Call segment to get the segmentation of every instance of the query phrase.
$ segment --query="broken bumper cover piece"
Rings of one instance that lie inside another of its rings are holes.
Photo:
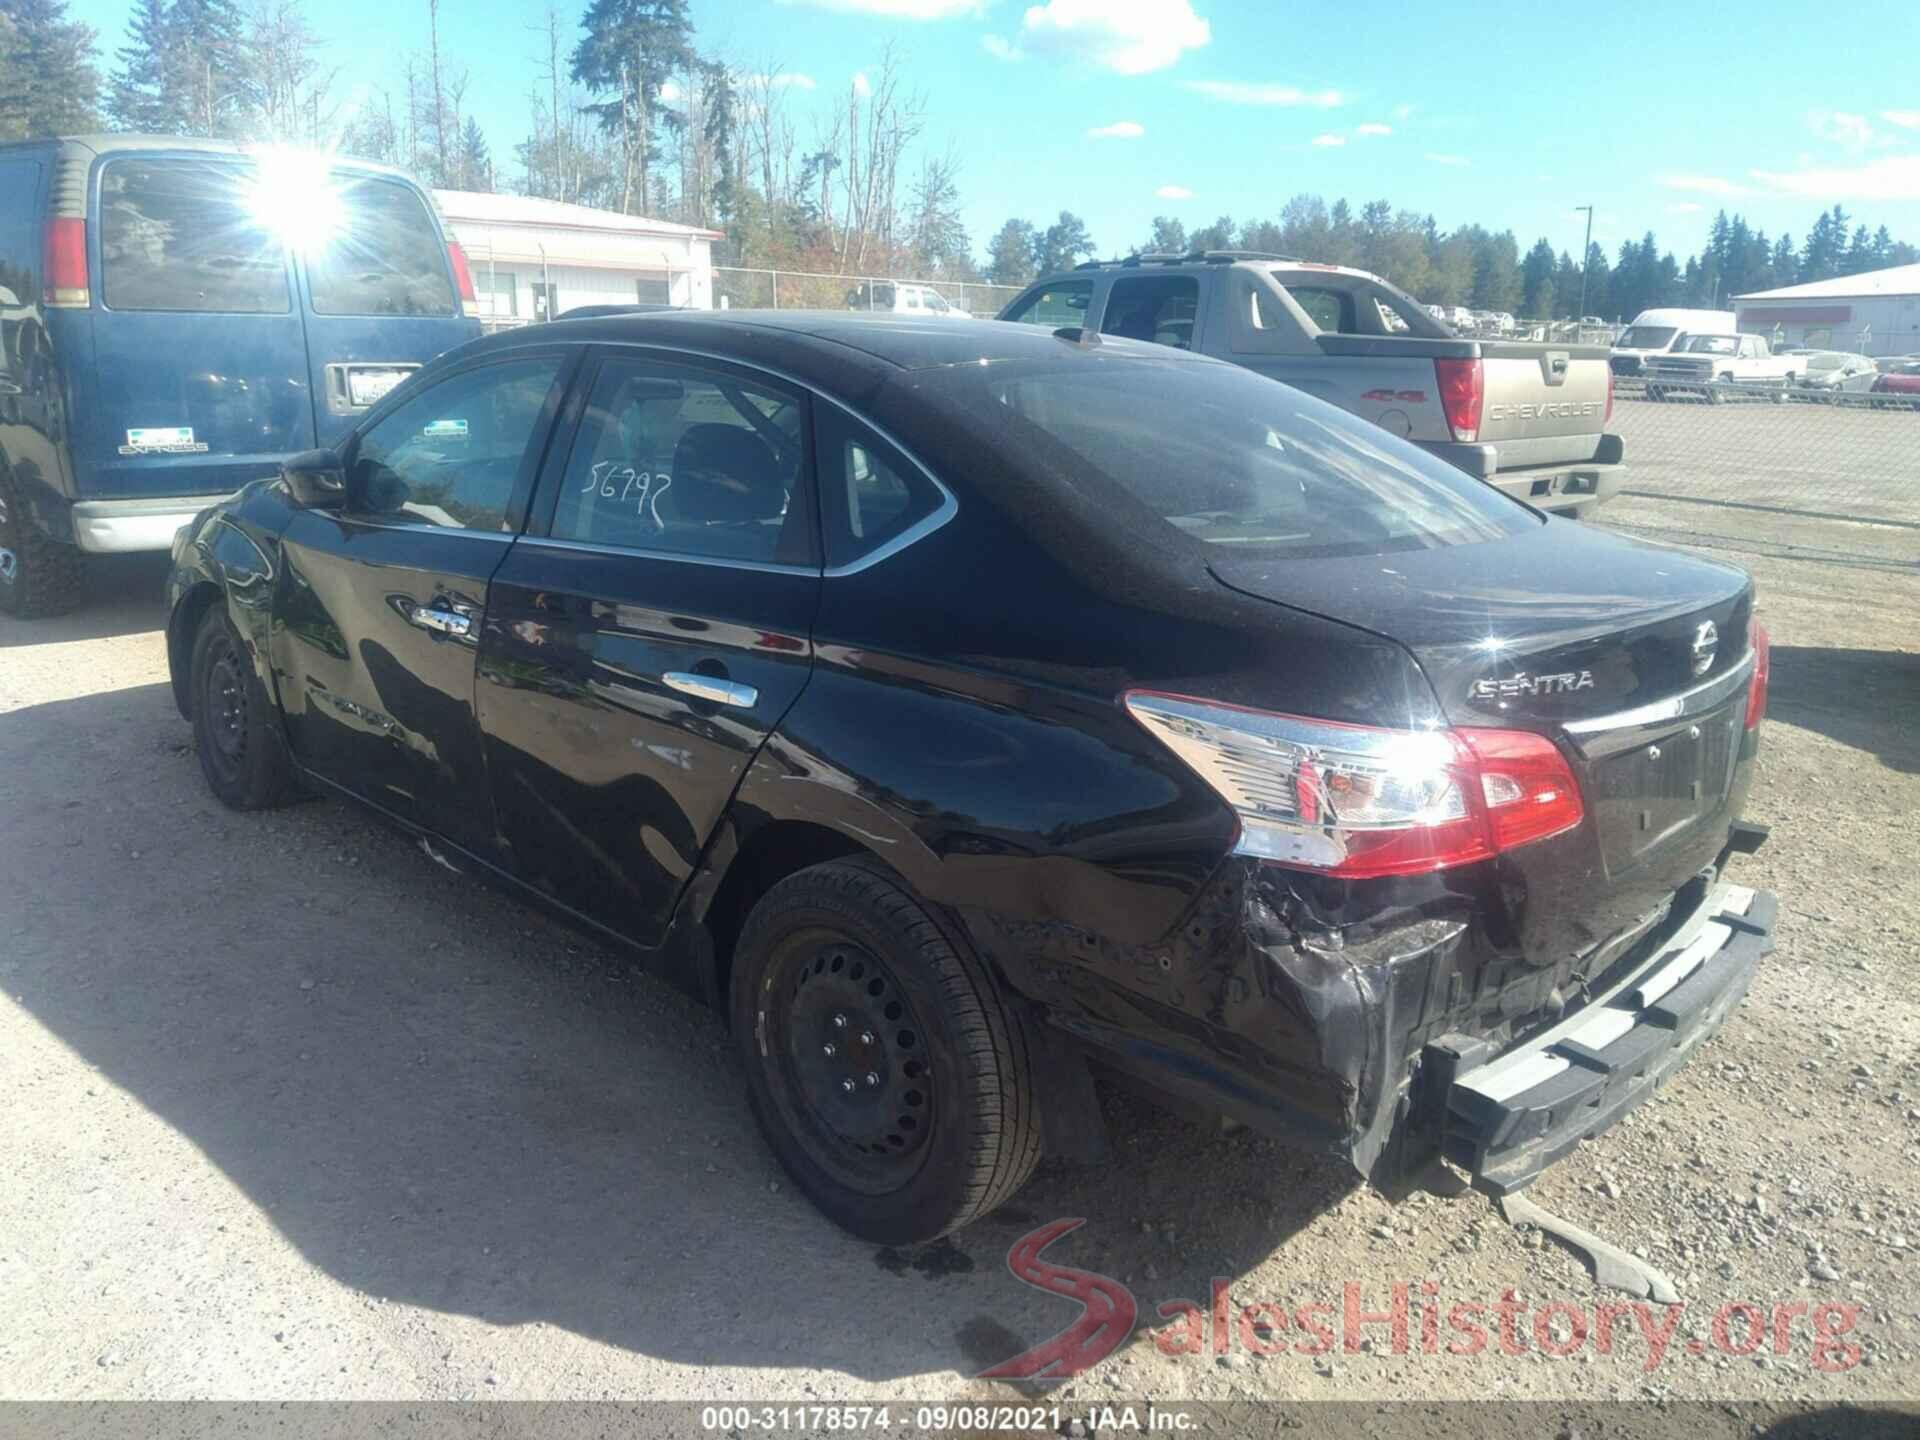
[[[1526,1186],[1548,1165],[1640,1104],[1718,1028],[1746,992],[1759,959],[1772,950],[1777,901],[1772,894],[1730,885],[1720,887],[1661,951],[1621,984],[1556,1027],[1483,1065],[1458,1072],[1446,1095],[1444,1154],[1469,1172],[1476,1187],[1498,1196]]]

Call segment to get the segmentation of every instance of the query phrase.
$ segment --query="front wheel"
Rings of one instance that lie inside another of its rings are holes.
[[[215,603],[203,617],[195,636],[191,668],[191,715],[199,761],[210,789],[225,805],[237,810],[272,808],[296,797],[297,786],[269,698],[254,668],[251,657],[221,604]]]
[[[898,877],[875,861],[856,859],[815,865],[778,883],[756,904],[739,938],[731,978],[731,1012],[754,1113],[781,1163],[805,1194],[833,1221],[865,1241],[896,1245],[929,1242],[993,1211],[1024,1183],[1041,1157],[1041,1133],[1027,1025],[958,934],[949,932]]]

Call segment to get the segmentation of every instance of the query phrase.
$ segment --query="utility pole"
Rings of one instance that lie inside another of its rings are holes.
[[[1576,325],[1585,318],[1588,290],[1588,278],[1591,249],[1591,237],[1594,207],[1590,204],[1573,208],[1575,213],[1583,211],[1587,214],[1586,236],[1581,259],[1581,298],[1575,318]]]

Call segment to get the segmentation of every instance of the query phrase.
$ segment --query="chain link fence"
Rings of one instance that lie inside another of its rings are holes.
[[[993,318],[1023,287],[967,281],[918,279],[845,273],[797,272],[788,270],[717,266],[712,269],[715,308],[845,309],[931,313],[958,311],[977,317]]]
[[[1620,383],[1610,428],[1622,436],[1628,469],[1621,498],[1595,513],[1597,519],[1634,528],[1661,529],[1716,542],[1878,567],[1920,568],[1920,392],[1871,388],[1878,377],[1867,377],[1867,384],[1822,395],[1801,387],[1714,382],[1684,389]]]

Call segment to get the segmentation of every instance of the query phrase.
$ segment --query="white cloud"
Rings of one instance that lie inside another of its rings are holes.
[[[1697,202],[1675,202],[1669,204],[1666,208],[1667,213],[1675,215],[1685,215],[1699,213],[1705,208]]]
[[[1092,140],[1113,139],[1137,139],[1145,134],[1145,127],[1133,121],[1119,121],[1107,125],[1090,128],[1086,133],[1087,138]]]
[[[1455,154],[1427,152],[1424,158],[1431,163],[1448,167],[1463,168],[1469,166],[1471,162],[1468,158]]]
[[[1024,51],[1001,35],[990,33],[982,37],[981,46],[988,54],[1004,61],[1016,62],[1025,59]]]
[[[1175,65],[1184,52],[1210,43],[1210,25],[1193,11],[1190,0],[1129,0],[1124,5],[1107,0],[1048,0],[1025,10],[1021,34],[1024,49],[1087,62],[1123,75],[1142,75]]]
[[[830,11],[914,20],[938,20],[978,14],[985,8],[983,0],[778,0],[783,5],[797,4]]]
[[[1185,187],[1170,184],[1161,186],[1154,192],[1156,198],[1168,200],[1184,200],[1193,198],[1193,192]]]
[[[1210,98],[1234,104],[1254,106],[1334,108],[1344,104],[1344,96],[1336,90],[1307,91],[1295,86],[1224,81],[1191,81],[1186,88]]]
[[[1691,175],[1669,175],[1660,177],[1658,183],[1665,188],[1678,191],[1731,197],[1749,194],[1748,188],[1735,182],[1718,177]]]
[[[1840,198],[1891,201],[1920,200],[1920,155],[1887,156],[1859,166],[1809,168],[1791,172],[1751,171],[1752,176],[1774,191],[1831,200]]]
[[[1889,124],[1905,129],[1920,129],[1920,110],[1884,110],[1879,113],[1879,118]]]
[[[1410,118],[1416,108],[1412,104],[1402,103],[1393,107],[1391,113],[1393,120],[1404,121]]]
[[[677,102],[684,97],[680,86],[672,80],[668,80],[661,85],[658,93],[661,100],[670,104]]]
[[[1371,122],[1359,124],[1356,128],[1356,133],[1361,136],[1387,136],[1392,134],[1392,126],[1382,123]]]
[[[787,72],[772,75],[756,74],[743,77],[749,88],[764,90],[769,89],[795,89],[811,91],[817,88],[817,82],[812,76],[798,72]]]
[[[1848,112],[1816,110],[1809,112],[1807,119],[1810,128],[1819,138],[1857,149],[1873,144],[1875,136],[1871,125],[1865,116]]]
[[[1340,147],[1346,144],[1345,136],[1330,132],[1317,135],[1311,143],[1317,147]]]
[[[854,93],[862,98],[866,98],[872,95],[872,84],[865,72],[855,72],[851,80],[851,86]]]

